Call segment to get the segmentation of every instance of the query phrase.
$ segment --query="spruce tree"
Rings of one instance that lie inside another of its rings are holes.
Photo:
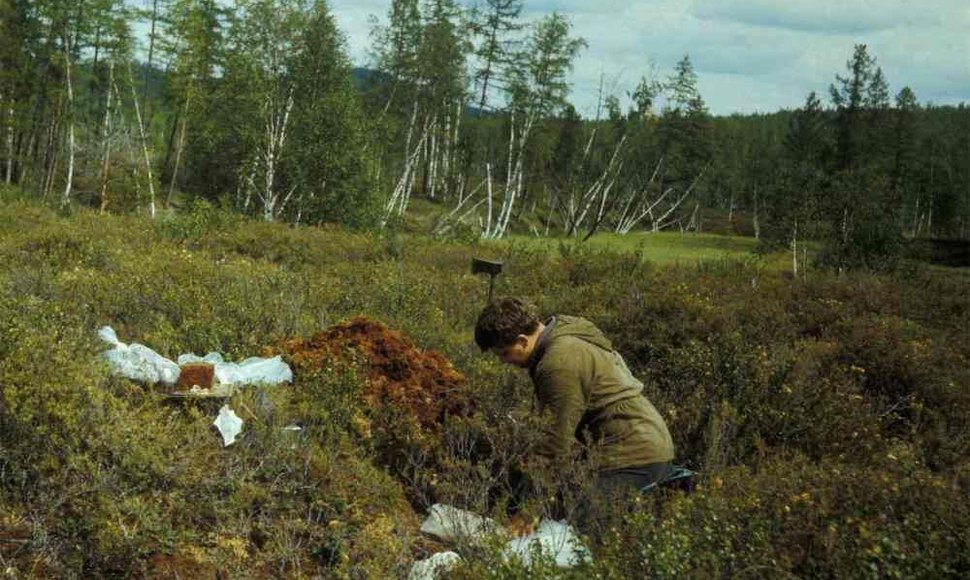
[[[381,202],[376,182],[375,148],[371,142],[370,125],[364,115],[360,97],[353,83],[350,63],[344,51],[341,36],[325,2],[317,2],[311,9],[298,53],[292,64],[291,73],[299,89],[295,92],[292,146],[294,150],[286,167],[292,178],[292,187],[296,188],[285,214],[289,220],[312,223],[337,222],[356,227],[368,227],[376,224],[380,214]]]
[[[881,269],[894,267],[901,251],[901,227],[897,205],[893,203],[884,147],[887,138],[886,123],[888,116],[888,88],[880,69],[876,65],[876,59],[868,54],[866,45],[855,46],[852,58],[846,64],[848,76],[836,76],[836,84],[830,85],[830,95],[835,106],[836,148],[836,161],[832,183],[827,192],[822,206],[829,229],[827,249],[823,256],[825,262],[841,270],[853,267],[861,267]]]
[[[477,66],[474,72],[474,78],[478,86],[478,108],[484,111],[487,107],[490,89],[506,82],[507,68],[514,63],[516,40],[509,37],[523,28],[518,21],[523,5],[523,0],[485,0],[483,8],[473,14],[471,28],[478,40],[474,53],[477,59]]]

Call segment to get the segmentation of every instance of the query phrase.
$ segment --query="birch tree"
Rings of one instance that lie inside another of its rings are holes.
[[[556,12],[536,23],[517,61],[521,64],[514,70],[510,89],[511,97],[509,115],[509,137],[502,207],[495,227],[483,232],[483,237],[498,238],[505,234],[511,218],[514,205],[521,195],[523,189],[526,147],[535,124],[565,105],[570,88],[567,77],[579,52],[586,46],[585,40],[570,36],[571,25],[567,19]]]
[[[235,126],[231,134],[240,141],[241,162],[237,165],[238,193],[237,203],[245,211],[257,212],[266,222],[275,220],[293,193],[293,184],[287,182],[280,170],[289,152],[288,148],[295,94],[300,89],[299,80],[289,74],[291,62],[302,48],[300,37],[305,28],[307,3],[301,0],[248,0],[240,4],[240,12],[231,30],[229,52],[223,90],[236,110],[223,110],[224,114],[235,117]]]

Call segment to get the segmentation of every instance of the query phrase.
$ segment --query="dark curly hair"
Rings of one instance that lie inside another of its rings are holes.
[[[513,344],[519,335],[529,335],[539,327],[540,320],[536,310],[531,304],[517,298],[504,297],[494,300],[487,305],[478,317],[475,329],[475,341],[483,352],[496,347],[503,347]]]

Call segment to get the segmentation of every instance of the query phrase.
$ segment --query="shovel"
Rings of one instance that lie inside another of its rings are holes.
[[[490,277],[487,303],[492,302],[494,283],[495,277],[502,272],[503,267],[503,263],[499,261],[488,260],[479,258],[472,258],[471,271],[474,274],[486,273]]]

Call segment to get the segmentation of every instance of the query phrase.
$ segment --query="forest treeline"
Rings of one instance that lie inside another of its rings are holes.
[[[405,216],[412,196],[435,200],[443,207],[433,233],[467,232],[493,239],[514,231],[587,237],[597,232],[725,227],[752,233],[770,247],[790,247],[796,268],[803,240],[824,240],[823,260],[838,267],[892,265],[906,237],[967,238],[970,219],[970,109],[921,103],[911,87],[893,89],[865,45],[857,44],[830,85],[808,95],[802,108],[770,114],[715,116],[706,108],[689,55],[664,79],[650,69],[629,92],[601,89],[595,114],[583,119],[570,101],[570,72],[587,41],[575,35],[568,18],[555,12],[532,22],[521,17],[523,0],[484,0],[473,7],[454,0],[392,0],[387,14],[374,19],[370,49],[373,65],[364,75],[352,68],[344,39],[326,2],[319,0],[241,0],[230,6],[215,0],[149,0],[136,6],[123,0],[0,0],[0,179],[27,195],[58,204],[82,204],[108,211],[143,211],[153,216],[160,209],[198,198],[265,219],[302,223],[337,222],[354,227],[386,227]]]

